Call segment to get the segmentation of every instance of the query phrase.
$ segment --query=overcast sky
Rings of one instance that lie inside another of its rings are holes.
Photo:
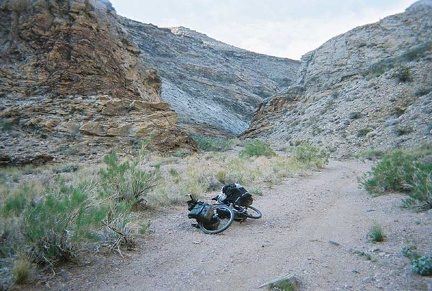
[[[402,12],[416,0],[270,0],[125,0],[110,0],[119,15],[145,23],[151,23],[160,27],[184,26],[226,43],[255,52],[294,59],[298,59],[307,52],[317,48],[326,41],[335,36],[361,25],[376,22],[387,16]]]

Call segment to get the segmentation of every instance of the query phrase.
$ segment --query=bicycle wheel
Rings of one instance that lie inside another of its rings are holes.
[[[234,219],[234,213],[231,208],[225,205],[212,205],[212,209],[213,213],[212,218],[209,222],[205,223],[201,222],[197,223],[202,231],[207,234],[216,234],[222,232],[228,228],[232,223]]]
[[[247,206],[246,208],[245,206],[245,210],[242,214],[249,218],[256,219],[258,219],[262,217],[262,212],[256,208],[251,206]]]

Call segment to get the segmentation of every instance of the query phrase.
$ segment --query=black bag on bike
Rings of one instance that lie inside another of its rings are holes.
[[[213,215],[209,221],[205,221],[203,222],[203,226],[208,230],[214,230],[218,229],[220,223],[220,219],[215,215]]]
[[[207,223],[211,221],[213,214],[212,206],[210,204],[203,202],[198,202],[191,210],[188,214],[188,218],[192,218],[197,220],[199,222]]]
[[[237,205],[244,206],[249,206],[253,203],[253,199],[251,194],[248,193],[248,192],[242,185],[238,184],[227,184],[229,185],[225,185],[222,189],[222,191],[226,196],[226,197],[223,201],[224,203],[228,202],[229,203],[233,203]]]

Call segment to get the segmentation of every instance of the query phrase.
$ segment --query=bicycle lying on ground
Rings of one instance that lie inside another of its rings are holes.
[[[196,199],[190,194],[190,199],[187,203],[189,212],[188,217],[196,220],[198,226],[204,233],[211,234],[219,233],[227,229],[231,225],[234,220],[239,221],[245,221],[247,218],[258,219],[262,217],[261,211],[251,205],[253,201],[252,196],[240,184],[230,184],[223,187],[221,193],[212,199],[218,202],[214,204],[210,204]]]

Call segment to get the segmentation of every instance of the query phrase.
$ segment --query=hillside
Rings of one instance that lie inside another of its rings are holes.
[[[140,58],[147,63],[156,68],[162,79],[162,98],[169,103],[179,116],[179,123],[193,132],[209,132],[236,135],[246,130],[254,111],[259,103],[266,99],[282,92],[295,82],[300,62],[292,60],[263,55],[240,49],[213,39],[205,35],[183,27],[169,28],[160,28],[150,24],[146,24],[123,18],[123,24],[141,50]]]
[[[119,21],[114,9],[109,1],[90,1],[84,0],[70,1],[11,1],[1,0],[0,5],[0,130],[0,164],[9,165],[34,163],[39,164],[54,160],[67,160],[77,157],[86,160],[96,158],[115,147],[120,151],[129,152],[136,151],[143,140],[152,135],[154,148],[164,151],[173,151],[180,148],[196,150],[194,143],[176,127],[178,116],[160,96],[161,80],[156,71],[139,57],[140,51]]]
[[[230,46],[184,27],[162,28],[130,20],[117,15],[109,1],[41,1],[33,2],[0,0],[0,59],[0,128],[0,163],[4,165],[34,163],[77,158],[84,160],[98,158],[114,147],[124,153],[134,153],[145,139],[152,136],[154,149],[171,152],[179,150],[196,151],[195,143],[184,132],[231,135],[264,139],[280,146],[296,145],[306,141],[326,147],[337,157],[348,156],[367,149],[407,148],[431,143],[432,83],[431,67],[432,41],[432,2],[425,0],[417,2],[401,14],[390,16],[376,23],[356,28],[332,39],[302,57],[301,62],[257,54]]]
[[[383,150],[396,147],[409,148],[432,143],[432,62],[432,1],[419,1],[411,6],[403,13],[387,17],[376,23],[359,27],[331,39],[315,50],[304,55],[301,60],[302,64],[299,74],[299,81],[283,94],[262,103],[255,113],[250,127],[242,136],[246,138],[259,138],[271,141],[280,145],[295,145],[306,141],[329,148],[335,156],[348,156],[372,148]]]

